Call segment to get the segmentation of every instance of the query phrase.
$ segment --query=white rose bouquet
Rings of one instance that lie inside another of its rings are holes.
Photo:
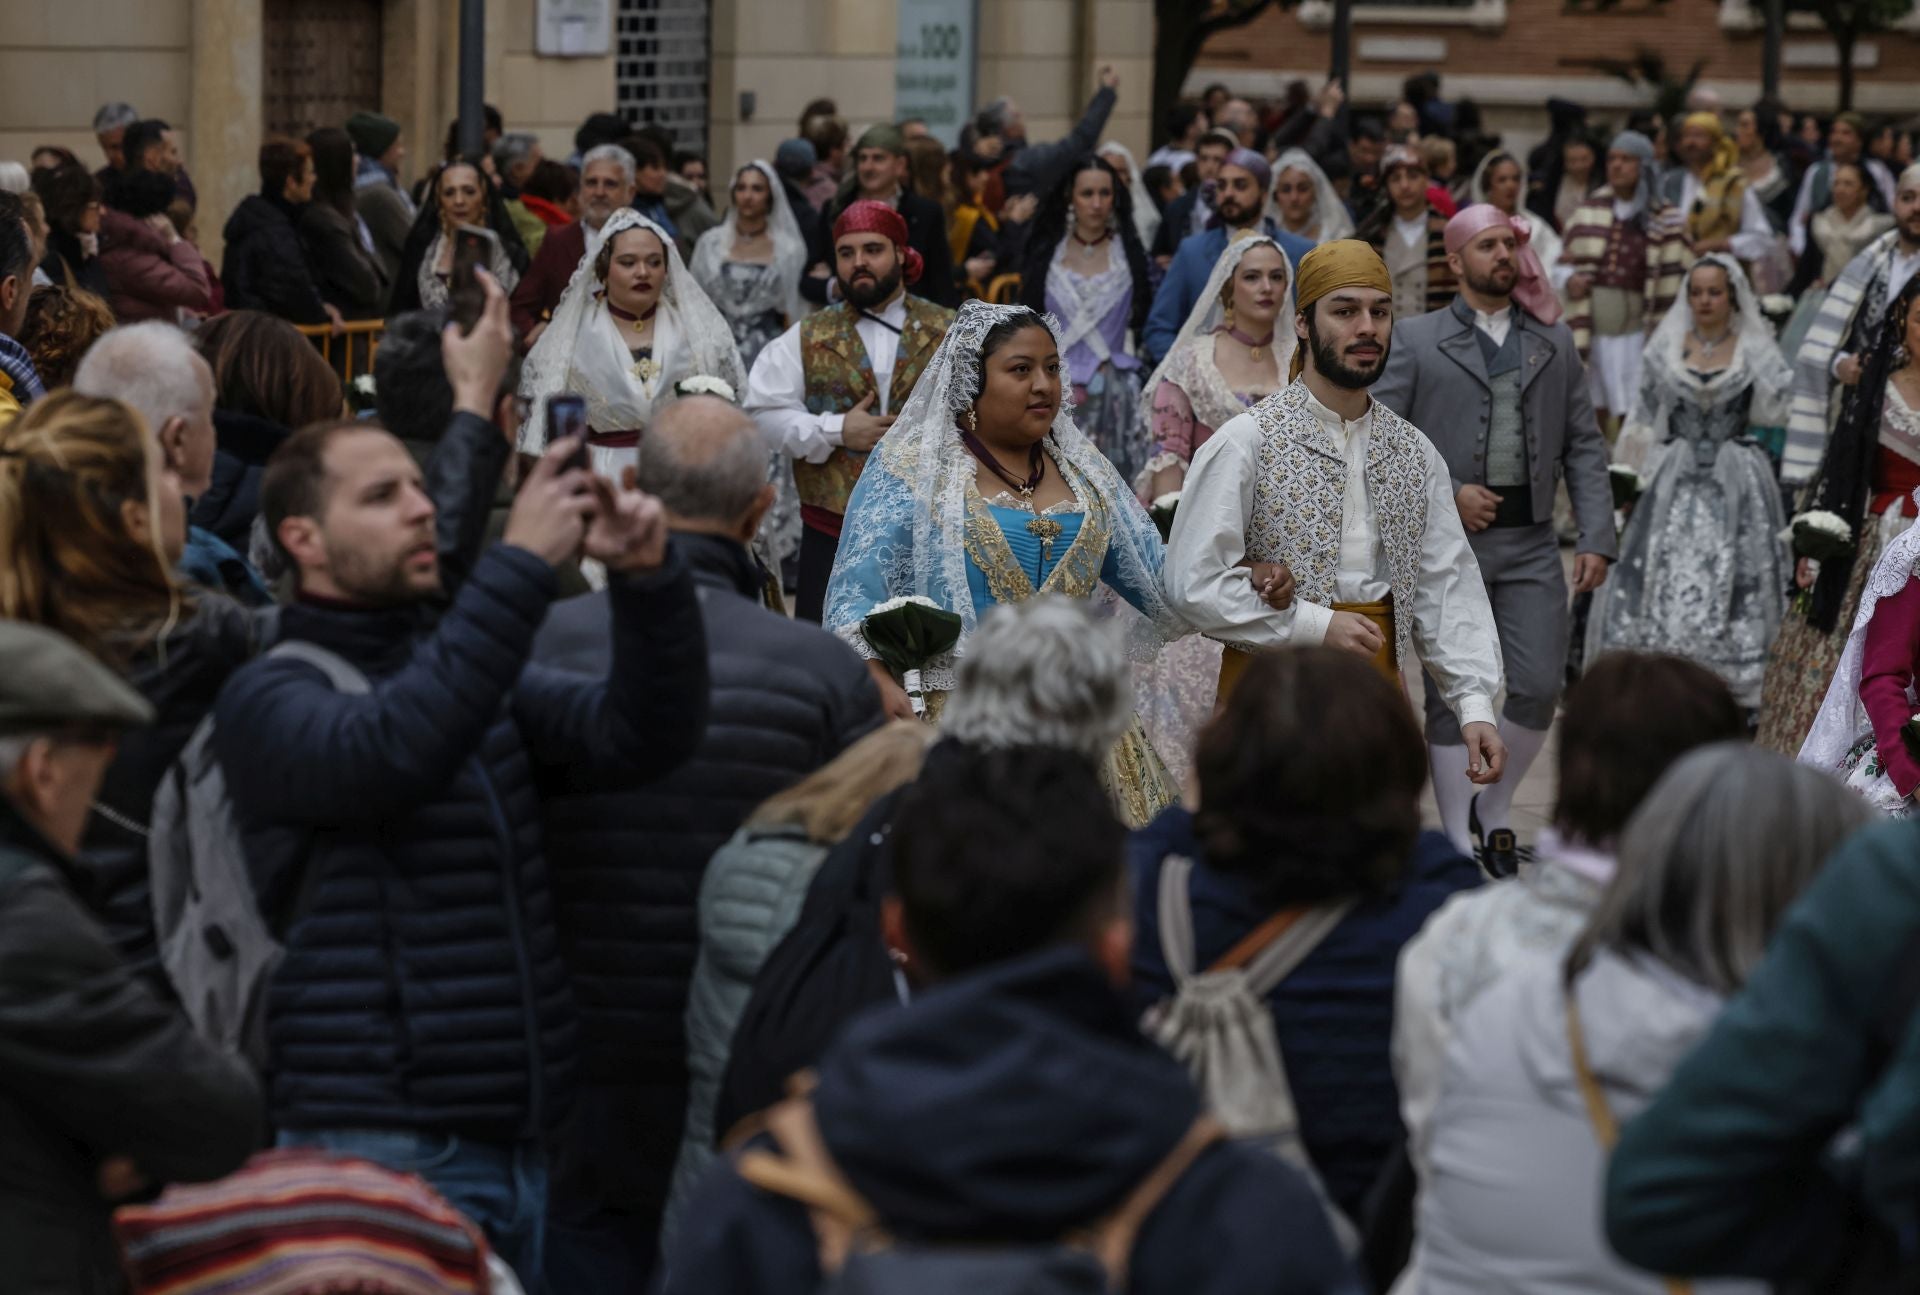
[[[1161,533],[1163,541],[1170,539],[1171,527],[1182,497],[1182,492],[1177,490],[1155,497],[1149,506],[1149,514]]]
[[[704,395],[714,396],[733,404],[739,403],[732,385],[720,378],[707,375],[694,375],[677,381],[674,386],[674,395],[681,397]]]
[[[879,659],[901,679],[916,714],[925,714],[924,691],[921,686],[921,671],[936,658],[952,651],[964,626],[961,617],[923,596],[911,595],[888,600],[872,607],[862,621],[862,634]]]
[[[1796,515],[1792,520],[1787,533],[1781,538],[1790,540],[1795,554],[1819,562],[1849,555],[1854,547],[1854,535],[1851,527],[1838,515],[1826,510],[1814,510]]]
[[[376,380],[371,372],[361,374],[354,378],[347,388],[348,405],[357,416],[376,408]]]

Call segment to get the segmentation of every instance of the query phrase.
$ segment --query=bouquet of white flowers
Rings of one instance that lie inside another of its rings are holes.
[[[1633,467],[1623,464],[1611,464],[1608,469],[1614,508],[1623,508],[1635,501],[1644,489],[1644,483],[1639,473]]]
[[[924,692],[921,686],[921,671],[936,658],[953,650],[964,626],[961,617],[923,596],[911,595],[888,600],[872,607],[862,621],[862,635],[883,663],[901,679],[916,714],[925,714]]]
[[[1814,510],[1794,516],[1784,539],[1790,540],[1795,554],[1819,562],[1849,555],[1854,547],[1853,531],[1843,519],[1830,511]]]
[[[1149,514],[1161,533],[1163,541],[1170,539],[1171,527],[1183,493],[1177,490],[1155,497],[1149,507]]]
[[[363,373],[352,380],[347,389],[348,404],[353,413],[358,415],[374,409],[376,405],[376,382],[372,373]]]
[[[1777,325],[1785,322],[1792,314],[1795,308],[1794,298],[1786,294],[1765,294],[1759,298],[1758,305],[1762,314]]]
[[[733,404],[739,403],[736,394],[732,386],[723,379],[707,375],[694,375],[677,381],[674,386],[674,394],[679,397],[702,395],[712,395]]]

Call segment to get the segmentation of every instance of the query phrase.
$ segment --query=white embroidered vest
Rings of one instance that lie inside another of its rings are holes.
[[[1347,466],[1338,444],[1307,405],[1310,398],[1303,381],[1297,380],[1250,410],[1262,433],[1252,520],[1246,542],[1247,557],[1255,561],[1285,561],[1293,572],[1298,597],[1326,607],[1335,603]],[[1394,619],[1399,660],[1409,661],[1411,618],[1427,516],[1425,441],[1417,429],[1376,401],[1373,406],[1364,473],[1385,557],[1395,605]]]

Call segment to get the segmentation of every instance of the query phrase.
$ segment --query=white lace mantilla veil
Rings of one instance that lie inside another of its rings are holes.
[[[897,419],[868,460],[847,512],[825,607],[824,625],[870,659],[860,626],[871,607],[844,573],[869,562],[883,571],[889,596],[921,595],[962,617],[961,655],[978,621],[967,578],[966,534],[968,493],[978,464],[960,438],[958,419],[982,385],[982,347],[987,334],[1002,321],[1025,317],[1044,324],[1059,342],[1059,322],[1022,306],[968,300],[961,307]],[[1151,660],[1163,644],[1193,632],[1167,605],[1160,590],[1158,557],[1164,546],[1155,524],[1108,460],[1075,425],[1064,397],[1046,440],[1056,461],[1068,463],[1103,505],[1111,528],[1110,551],[1118,566],[1118,580],[1145,592],[1145,614],[1127,617],[1130,651],[1138,660]],[[946,691],[954,686],[953,668],[946,664],[922,672],[928,688]]]
[[[1291,169],[1303,171],[1311,177],[1316,191],[1315,217],[1320,227],[1314,241],[1317,245],[1352,237],[1355,226],[1350,213],[1331,181],[1316,161],[1303,149],[1293,148],[1284,151],[1273,165],[1272,172],[1276,185],[1282,172]],[[1269,213],[1277,227],[1286,228],[1276,201],[1269,197]]]
[[[1898,594],[1915,574],[1920,560],[1920,522],[1914,523],[1889,542],[1862,589],[1857,614],[1821,707],[1797,757],[1799,762],[1836,774],[1849,750],[1872,729],[1859,695],[1865,640],[1877,601]],[[1920,490],[1914,492],[1915,505],[1920,506]]]
[[[1276,363],[1283,380],[1298,342],[1293,327],[1296,299],[1293,266],[1275,240],[1266,234],[1250,234],[1231,240],[1222,252],[1186,321],[1143,387],[1140,402],[1141,415],[1151,427],[1154,394],[1188,345],[1223,328],[1226,314],[1220,295],[1245,255],[1255,247],[1266,246],[1280,254],[1288,276],[1285,297],[1275,318],[1273,349]]]
[[[603,248],[623,231],[639,228],[653,233],[667,250],[668,270],[655,323],[653,355],[660,373],[650,384],[637,379],[622,333],[604,305],[602,288],[593,271],[597,253],[583,256],[547,326],[524,365],[520,393],[531,405],[518,437],[519,451],[535,456],[545,449],[546,403],[555,394],[576,393],[586,397],[589,423],[600,432],[645,428],[656,406],[672,399],[674,382],[693,376],[712,376],[728,382],[740,400],[745,398],[744,372],[728,321],[700,287],[684,263],[671,236],[650,219],[627,207],[612,214],[603,229]],[[594,450],[597,471],[607,472],[626,454]]]
[[[768,162],[757,159],[746,164],[764,176],[772,194],[767,228],[773,242],[773,280],[763,297],[759,292],[744,310],[751,317],[776,308],[785,314],[788,325],[798,322],[807,311],[799,289],[806,268],[807,249],[781,180]],[[694,249],[691,266],[695,280],[711,294],[711,286],[719,281],[724,263],[730,258],[737,232],[737,211],[730,205],[722,223],[701,236]],[[746,393],[736,388],[742,400]]]
[[[1662,438],[1674,404],[1681,399],[1726,398],[1750,386],[1754,389],[1748,422],[1754,426],[1779,426],[1785,422],[1795,371],[1780,350],[1748,280],[1737,261],[1723,252],[1701,257],[1688,271],[1678,299],[1657,326],[1645,348],[1640,390],[1633,410],[1617,439],[1614,460],[1640,470]],[[1710,263],[1725,270],[1736,303],[1733,318],[1737,336],[1734,356],[1726,368],[1704,380],[1696,376],[1685,364],[1684,348],[1693,320],[1686,289],[1695,270]]]
[[[1145,183],[1143,173],[1129,148],[1116,140],[1108,140],[1099,147],[1098,155],[1117,154],[1125,160],[1135,228],[1143,245],[1150,248],[1161,223],[1162,216]]]

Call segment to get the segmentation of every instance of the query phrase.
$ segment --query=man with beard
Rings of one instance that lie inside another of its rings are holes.
[[[283,925],[285,952],[265,993],[270,1119],[281,1144],[346,1152],[423,1178],[484,1229],[494,1250],[536,1289],[543,1263],[547,1147],[570,1111],[579,1033],[559,948],[539,811],[542,786],[637,785],[674,769],[701,741],[709,691],[698,593],[658,501],[570,465],[576,441],[552,444],[519,488],[500,541],[480,558],[431,632],[423,632],[422,605],[441,594],[435,508],[404,445],[373,424],[312,425],[288,438],[269,462],[260,493],[269,537],[297,573],[297,598],[280,612],[278,648],[239,669],[218,695],[213,736],[259,903]],[[555,568],[585,555],[609,570],[610,665],[600,677],[529,664],[531,649],[557,587]],[[506,329],[504,297],[490,281],[482,328]]]
[[[1509,821],[1514,789],[1545,746],[1563,680],[1570,630],[1567,589],[1552,521],[1557,481],[1565,478],[1580,531],[1573,590],[1583,594],[1601,585],[1617,552],[1606,445],[1596,422],[1584,368],[1544,271],[1526,240],[1526,222],[1483,203],[1461,211],[1445,226],[1445,248],[1461,291],[1448,307],[1400,322],[1392,357],[1373,394],[1378,402],[1427,430],[1446,465],[1457,510],[1483,578],[1497,627],[1508,692],[1499,734],[1510,755],[1504,779],[1475,797],[1465,774],[1470,755],[1431,678],[1426,692],[1427,727],[1436,796],[1444,828],[1463,851],[1479,836],[1483,862],[1497,875],[1510,875],[1520,859]]]
[[[1386,368],[1393,326],[1390,277],[1378,254],[1362,241],[1340,240],[1321,245],[1301,260],[1291,384],[1223,425],[1194,455],[1172,529],[1163,575],[1169,602],[1193,627],[1225,644],[1219,687],[1224,698],[1255,653],[1291,645],[1323,644],[1366,655],[1394,680],[1410,652],[1417,654],[1462,734],[1468,780],[1482,787],[1499,782],[1507,756],[1492,710],[1502,679],[1498,640],[1485,586],[1463,528],[1447,464],[1419,430],[1368,395]],[[1297,591],[1291,606],[1276,611],[1242,567],[1245,562],[1286,564]]]
[[[796,615],[819,623],[847,503],[868,455],[893,422],[953,319],[953,311],[907,293],[925,268],[919,253],[909,245],[907,222],[888,203],[862,200],[847,206],[831,227],[840,301],[801,320],[763,348],[752,369],[745,406],[772,448],[791,456],[803,510]],[[890,375],[884,387],[875,377]]]
[[[1856,386],[1862,375],[1864,358],[1887,309],[1920,267],[1920,163],[1907,168],[1899,177],[1893,208],[1896,226],[1855,255],[1829,290],[1794,360],[1795,377],[1781,477],[1784,484],[1798,487],[1809,481],[1818,467],[1830,433],[1838,417],[1841,402],[1831,397],[1835,386]]]
[[[1230,239],[1246,232],[1260,232],[1272,237],[1286,254],[1290,270],[1296,270],[1313,243],[1286,232],[1267,216],[1272,190],[1272,171],[1264,155],[1249,149],[1240,149],[1228,155],[1210,186],[1213,214],[1207,228],[1182,240],[1158,292],[1141,336],[1142,346],[1150,362],[1157,363],[1172,345]]]
[[[512,323],[528,348],[532,347],[578,268],[600,249],[601,231],[614,212],[633,203],[636,195],[636,165],[633,155],[617,144],[604,144],[591,148],[583,157],[579,191],[580,219],[549,231],[511,297]]]
[[[945,214],[937,195],[919,194],[910,188],[910,162],[904,136],[892,125],[877,125],[862,134],[855,146],[853,176],[842,186],[835,200],[824,209],[821,230],[828,233],[843,211],[858,202],[876,202],[896,211],[908,232],[907,241],[924,263],[924,297],[944,307],[956,306],[959,299]],[[811,272],[801,280],[802,295],[819,305],[828,304],[836,250],[826,238],[817,233],[809,254]]]
[[[1592,400],[1603,416],[1629,416],[1638,393],[1642,359],[1648,335],[1678,297],[1690,257],[1686,243],[1686,214],[1660,197],[1655,188],[1656,148],[1648,137],[1630,129],[1615,136],[1606,155],[1606,186],[1573,212],[1566,225],[1562,257],[1553,274],[1568,303],[1568,322],[1582,353],[1588,359]]]

